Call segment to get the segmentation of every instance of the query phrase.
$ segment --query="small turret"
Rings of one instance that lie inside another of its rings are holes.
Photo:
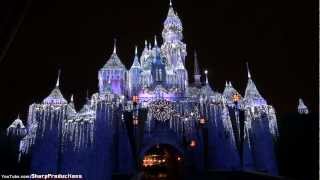
[[[302,99],[300,98],[299,97],[299,101],[297,109],[299,114],[309,114],[309,111],[307,107],[304,103]]]
[[[18,114],[18,116],[7,129],[7,135],[10,136],[14,136],[19,138],[23,138],[27,133],[27,130],[19,116]]]
[[[137,51],[138,51],[137,48],[137,46],[135,46],[135,55],[133,63],[130,69],[130,71],[134,69],[135,68],[136,68],[140,69],[141,67],[140,63],[139,62]]]

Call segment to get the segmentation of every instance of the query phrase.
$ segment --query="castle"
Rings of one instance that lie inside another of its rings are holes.
[[[220,93],[211,88],[207,77],[208,71],[205,71],[204,83],[202,82],[196,52],[194,56],[194,83],[189,83],[185,61],[187,54],[186,45],[183,41],[183,26],[170,1],[169,11],[165,20],[162,34],[163,44],[158,44],[156,36],[153,45],[145,41],[145,46],[139,58],[137,47],[131,68],[127,70],[118,56],[115,41],[113,52],[104,65],[98,72],[99,92],[93,94],[82,107],[80,111],[76,111],[72,96],[69,103],[63,96],[59,88],[59,76],[54,90],[40,103],[30,104],[26,126],[19,117],[7,129],[8,135],[20,138],[19,161],[23,160],[26,155],[30,156],[30,172],[39,174],[56,173],[67,173],[81,174],[87,179],[111,179],[112,173],[134,173],[137,169],[146,152],[151,148],[160,144],[170,145],[183,155],[185,166],[199,172],[209,169],[232,171],[236,170],[264,172],[273,175],[277,175],[277,165],[275,151],[278,136],[276,115],[273,107],[266,102],[257,89],[247,65],[248,75],[247,87],[243,96],[232,86],[231,82],[226,82],[224,92]]]

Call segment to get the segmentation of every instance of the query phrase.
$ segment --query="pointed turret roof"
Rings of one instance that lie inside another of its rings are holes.
[[[19,114],[17,117],[12,123],[9,127],[10,128],[25,128],[25,127],[21,119],[20,120]]]
[[[116,39],[114,39],[114,47],[113,52],[110,57],[107,61],[105,65],[102,67],[105,69],[126,69],[126,68],[122,63],[120,59],[117,54],[116,41]]]
[[[135,55],[133,63],[131,67],[131,69],[136,68],[141,68],[141,65],[140,65],[138,56],[137,51],[137,46],[135,46]]]
[[[244,98],[247,106],[253,106],[266,105],[266,101],[264,99],[260,94],[256,87],[255,83],[253,82],[252,77],[250,72],[248,63],[247,62],[248,79],[247,86],[245,91],[245,95]]]
[[[183,29],[181,21],[177,14],[175,12],[172,6],[172,2],[170,1],[168,13],[166,18],[164,22],[164,28],[163,33],[168,32],[169,30],[177,32],[182,32]]]
[[[67,102],[64,98],[59,88],[60,82],[60,71],[59,71],[57,80],[55,88],[52,90],[48,97],[46,97],[43,101],[44,104],[66,104]]]
[[[22,138],[27,134],[27,130],[19,116],[18,114],[17,120],[16,118],[12,123],[7,129],[7,135],[10,136],[10,135],[15,136],[21,138]]]

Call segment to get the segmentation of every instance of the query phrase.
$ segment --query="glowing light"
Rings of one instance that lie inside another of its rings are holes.
[[[137,103],[139,101],[139,97],[137,96],[133,96],[132,99],[134,103]]]
[[[196,141],[195,140],[191,140],[190,144],[188,145],[192,148],[196,147]]]
[[[177,158],[178,161],[181,161],[182,159],[179,155]]]
[[[135,125],[135,126],[139,124],[138,118],[136,117],[134,117],[133,121],[133,125]]]
[[[241,98],[240,94],[236,93],[237,94],[234,94],[232,98],[234,102],[238,102]]]
[[[200,124],[205,124],[205,118],[201,117],[203,118],[200,118],[199,122],[200,120]]]

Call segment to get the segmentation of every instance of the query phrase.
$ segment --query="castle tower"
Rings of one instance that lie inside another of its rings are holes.
[[[116,44],[116,40],[114,40],[114,47],[113,52],[110,57],[106,64],[100,69],[98,74],[99,84],[99,92],[102,93],[106,93],[110,87],[112,92],[119,95],[123,95],[125,94],[126,86],[126,80],[127,72],[126,68],[122,63],[117,54]]]
[[[167,64],[170,66],[176,66],[179,60],[181,59],[183,64],[185,64],[185,58],[187,54],[186,49],[186,44],[182,42],[183,36],[182,32],[183,30],[182,24],[180,19],[173,9],[171,1],[170,1],[168,14],[166,19],[164,22],[164,27],[162,33],[163,42],[164,42],[161,47],[162,54],[164,55],[167,60]]]
[[[135,48],[135,55],[133,63],[129,71],[129,96],[131,97],[133,96],[137,96],[139,92],[141,85],[141,66],[139,62],[137,51],[137,45]]]
[[[155,36],[155,45],[154,49],[155,53],[153,62],[152,63],[151,72],[153,80],[155,86],[158,85],[166,85],[166,73],[165,64],[160,54],[160,50],[157,44],[157,41]]]
[[[178,62],[176,67],[175,68],[176,78],[177,82],[176,82],[177,84],[177,88],[182,92],[180,93],[184,93],[188,85],[188,75],[187,71],[184,66],[181,60],[181,58]]]
[[[61,146],[61,131],[63,122],[66,116],[67,102],[62,95],[59,86],[60,82],[58,77],[57,82],[55,87],[50,94],[50,95],[43,100],[42,104],[39,104],[37,108],[33,111],[35,120],[32,120],[32,122],[36,123],[36,132],[37,136],[34,141],[35,141],[32,151],[31,168],[31,172],[38,173],[58,173],[60,168]],[[22,148],[25,142],[22,140]]]
[[[247,138],[251,140],[243,148],[243,153],[249,159],[243,158],[243,164],[253,164],[245,161],[252,159],[248,157],[249,152],[247,151],[251,151],[254,162],[253,161],[255,170],[260,171],[266,172],[277,176],[277,167],[275,151],[275,134],[277,127],[276,119],[273,107],[268,105],[264,99],[260,94],[257,89],[253,81],[250,73],[248,64],[247,63],[248,77],[248,81],[243,102],[242,102],[245,109],[245,131],[248,131]],[[245,143],[247,140],[245,138]],[[249,148],[249,146],[254,148]]]

